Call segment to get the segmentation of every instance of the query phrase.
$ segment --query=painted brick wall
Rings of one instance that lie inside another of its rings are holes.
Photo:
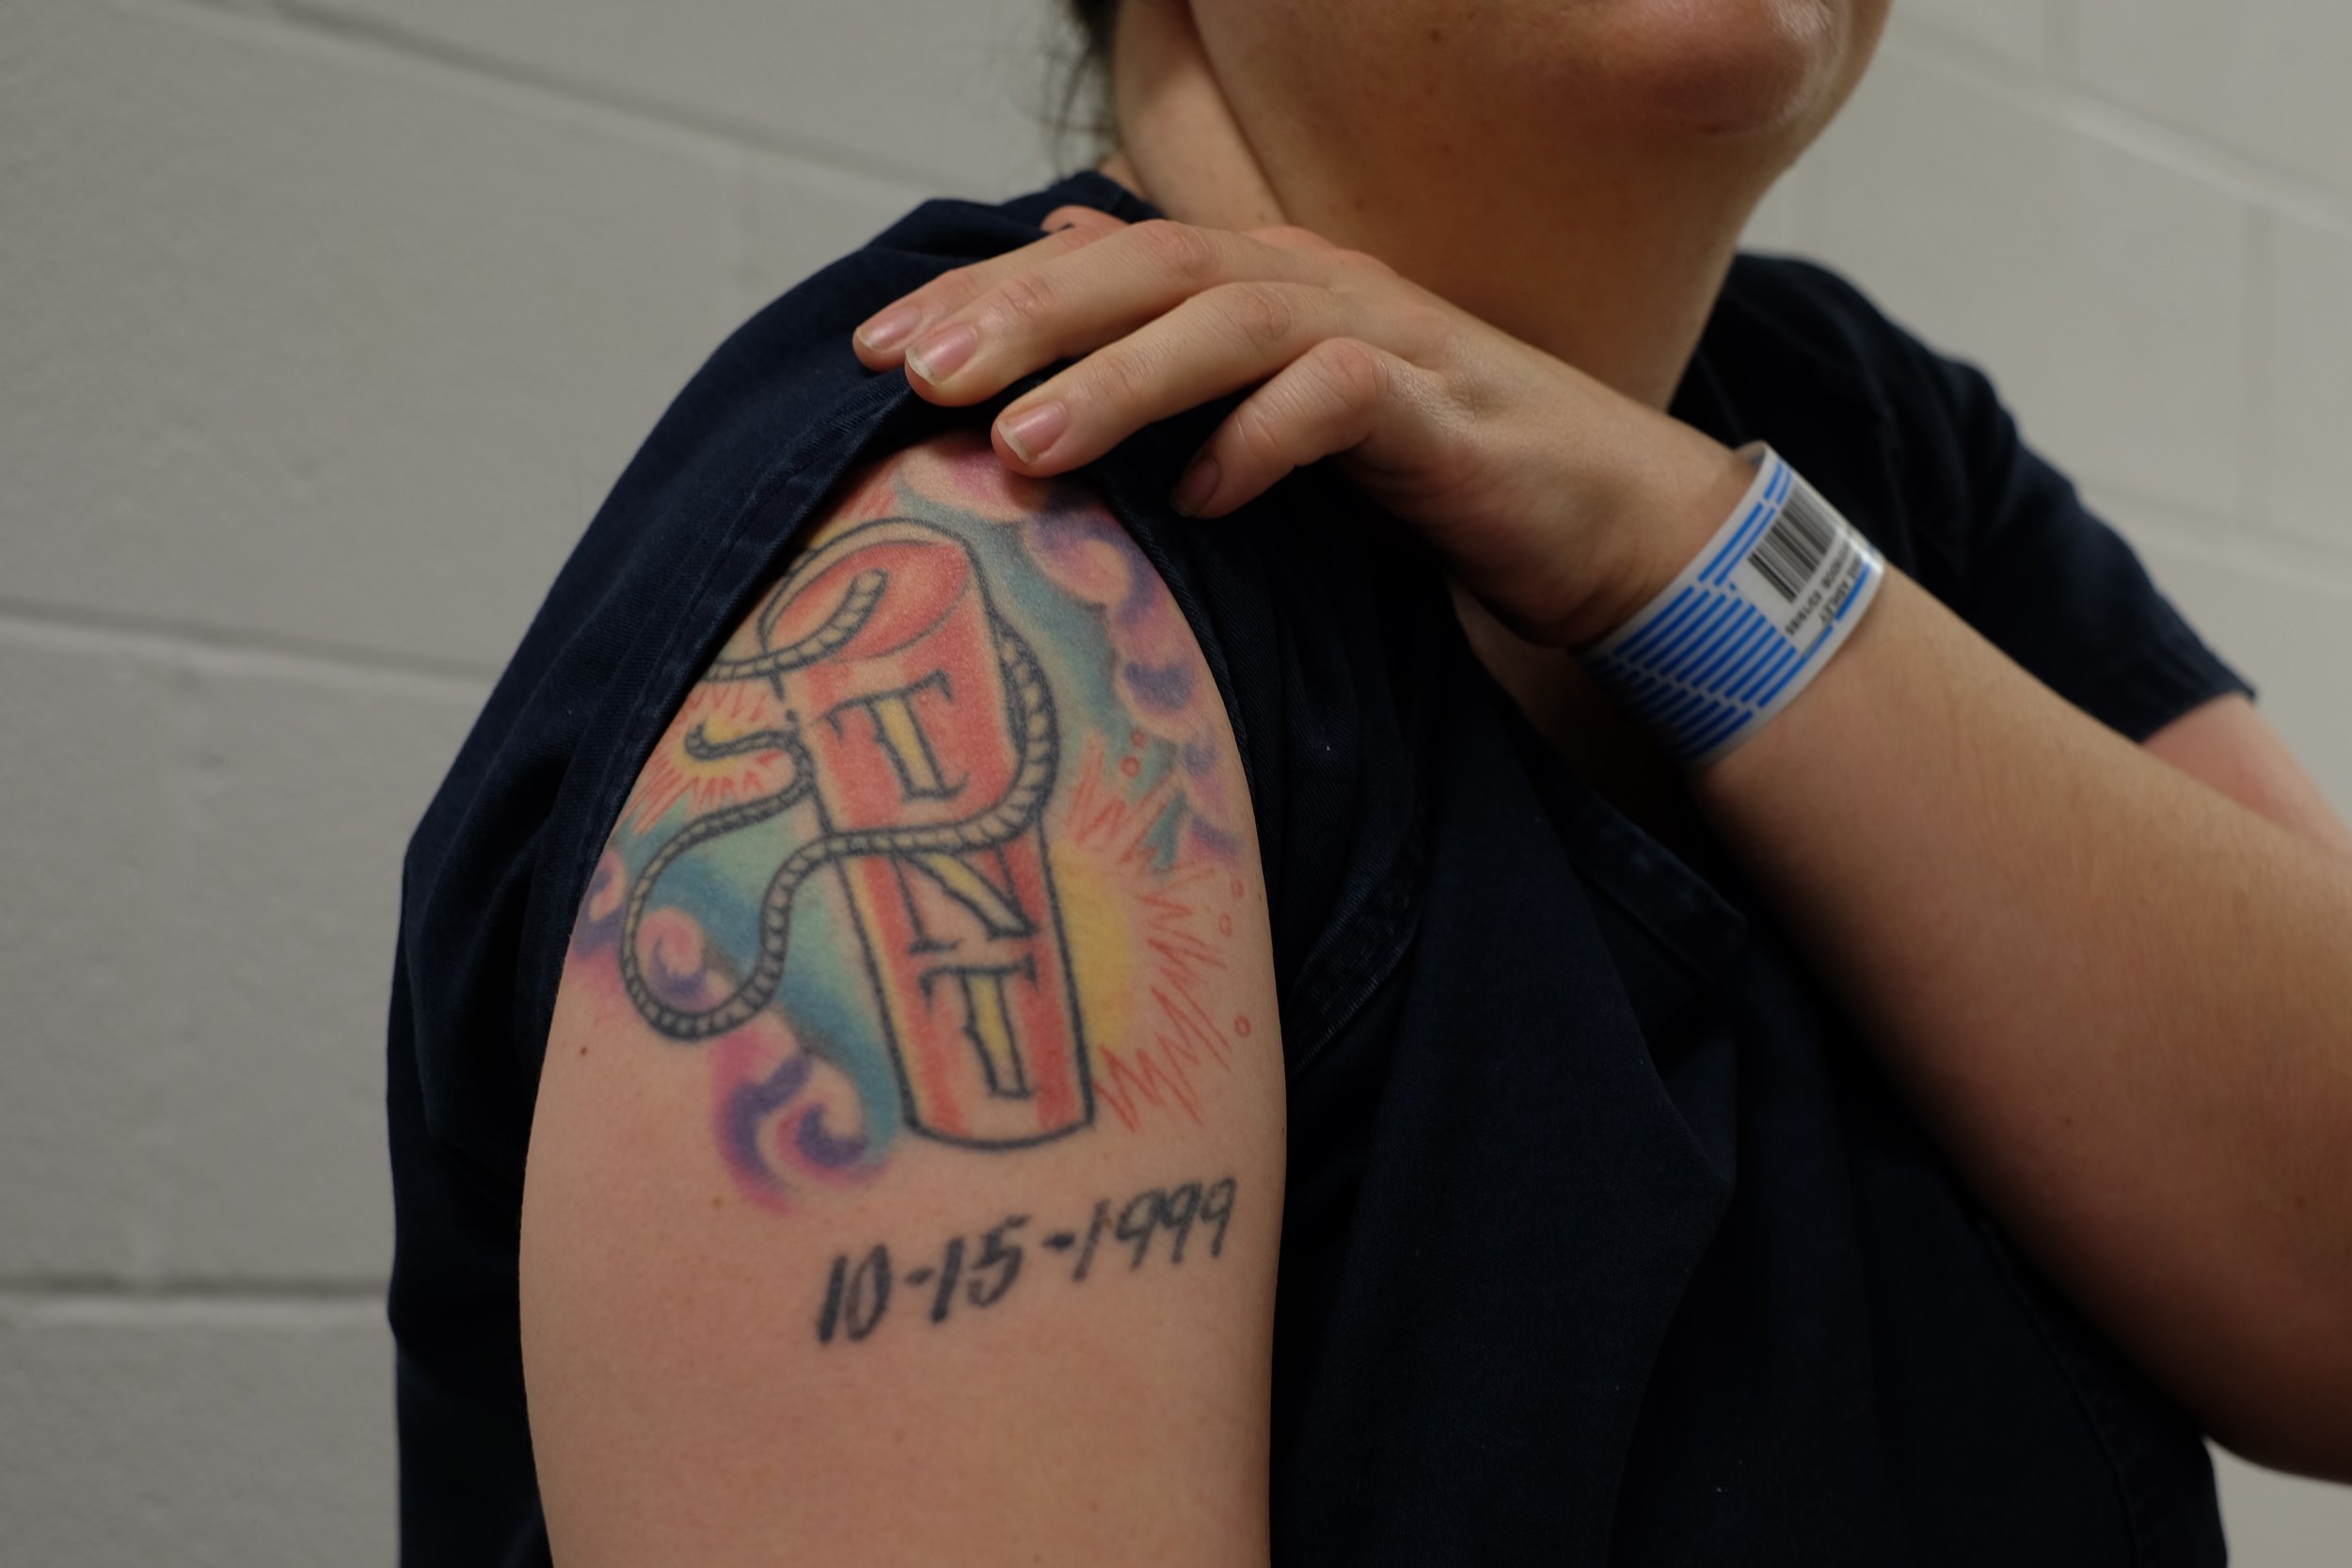
[[[404,836],[573,537],[667,399],[728,326],[782,288],[936,192],[993,198],[1045,182],[1058,166],[1041,131],[1043,0],[0,0],[0,1566],[385,1564],[392,1550],[380,1019]],[[2344,810],[2352,813],[2352,726],[2335,689],[2352,649],[2352,526],[2330,503],[2333,456],[2352,411],[2352,103],[2336,90],[2352,26],[2331,0],[1907,0],[1883,59],[1854,108],[1759,216],[1755,242],[1825,257],[1940,345],[1985,363],[2039,439],[2131,536],[2202,630],[2264,687],[2265,705]],[[2343,1562],[2352,1550],[2352,1495],[2227,1467],[2238,1560],[2260,1568]]]

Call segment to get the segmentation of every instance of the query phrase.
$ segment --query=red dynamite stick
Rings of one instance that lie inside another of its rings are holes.
[[[835,863],[872,968],[911,1126],[936,1138],[982,1146],[1020,1145],[1054,1137],[1089,1123],[1093,1110],[1085,1055],[1041,829],[1034,820],[1007,841],[949,851],[865,854]],[[768,640],[780,646],[815,629],[842,605],[853,578],[879,570],[886,582],[873,611],[839,649],[784,678],[815,771],[817,801],[830,832],[965,823],[998,803],[1020,769],[1024,741],[976,563],[961,543],[930,526],[894,518],[844,534],[784,608]]]

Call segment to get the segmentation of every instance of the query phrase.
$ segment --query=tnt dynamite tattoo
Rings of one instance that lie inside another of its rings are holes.
[[[832,535],[776,584],[696,687],[645,768],[593,882],[573,939],[576,964],[605,953],[628,1006],[658,1035],[715,1053],[718,1139],[745,1192],[774,1208],[807,1191],[864,1180],[904,1138],[987,1151],[1065,1139],[1108,1117],[1131,1132],[1153,1115],[1200,1119],[1206,1077],[1225,1068],[1251,1023],[1208,1007],[1243,891],[1213,688],[1164,587],[1111,517],[1060,491],[991,512],[971,454],[952,451],[872,482],[878,515]]]
[[[1029,646],[989,607],[976,563],[960,542],[917,521],[883,520],[853,530],[806,560],[758,617],[759,653],[716,663],[708,682],[766,682],[784,702],[788,679],[802,688],[782,727],[717,741],[701,722],[683,738],[688,755],[707,761],[754,750],[782,752],[787,781],[773,792],[698,819],[673,836],[637,876],[628,896],[619,953],[624,983],[646,1022],[675,1039],[703,1040],[741,1026],[772,1001],[786,973],[794,895],[818,870],[837,863],[846,876],[895,1052],[910,1127],[933,1137],[985,1146],[1019,1145],[1067,1133],[1091,1119],[1091,1099],[1038,816],[1057,767],[1057,732],[1052,701]],[[678,859],[702,845],[768,820],[806,800],[814,803],[820,831],[776,867],[760,904],[756,958],[732,991],[707,1008],[668,1003],[645,976],[641,946],[644,915],[660,879]],[[972,941],[944,941],[928,929],[904,879],[924,877],[971,915]]]

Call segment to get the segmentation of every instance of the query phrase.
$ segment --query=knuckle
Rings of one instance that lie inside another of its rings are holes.
[[[1297,322],[1295,302],[1284,290],[1262,283],[1233,284],[1224,291],[1223,303],[1232,320],[1249,343],[1261,348],[1274,348],[1289,341]]]
[[[1343,277],[1358,284],[1379,282],[1393,279],[1398,276],[1394,268],[1377,256],[1359,250],[1339,247],[1334,261]]]
[[[1023,272],[1007,278],[997,289],[993,309],[1006,324],[1017,328],[1037,328],[1048,324],[1060,303],[1057,291],[1038,273]]]
[[[1127,353],[1098,352],[1087,360],[1079,401],[1117,407],[1131,407],[1140,399],[1146,381],[1145,372]]]
[[[1206,277],[1215,263],[1215,248],[1208,237],[1198,228],[1171,219],[1150,219],[1134,227],[1135,241],[1156,264],[1183,281],[1195,281]]]
[[[1252,472],[1278,472],[1291,466],[1277,420],[1271,410],[1262,407],[1247,407],[1236,412],[1230,434],[1237,455]]]
[[[1443,361],[1450,361],[1459,356],[1462,334],[1457,321],[1444,309],[1420,300],[1406,300],[1399,309],[1398,325],[1401,341],[1411,346],[1411,356],[1432,356]]]
[[[982,291],[976,264],[950,270],[932,280],[921,293],[934,308],[934,318],[961,309],[977,298]]]
[[[1351,405],[1374,403],[1385,394],[1389,381],[1388,361],[1375,347],[1358,339],[1336,338],[1324,341],[1314,351],[1320,374],[1341,401]]]

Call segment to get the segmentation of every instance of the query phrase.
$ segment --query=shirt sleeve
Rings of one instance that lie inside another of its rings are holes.
[[[2213,697],[2255,689],[2209,646],[2154,584],[2130,544],[2084,504],[2072,482],[2022,440],[2015,421],[1984,374],[1971,365],[1920,349],[1951,426],[1963,473],[1960,515],[1948,519],[1959,578],[1950,607],[2024,668],[2078,706],[2137,742]]]

